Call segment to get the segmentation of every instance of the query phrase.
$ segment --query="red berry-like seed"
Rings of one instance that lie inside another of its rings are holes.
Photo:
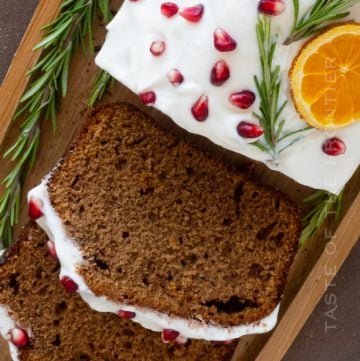
[[[29,343],[29,337],[27,332],[23,329],[19,327],[15,327],[9,331],[9,336],[10,340],[15,346],[19,348],[27,346]]]
[[[63,286],[64,287],[66,292],[70,294],[73,293],[74,293],[78,290],[78,286],[70,277],[64,276],[60,281]]]
[[[232,105],[233,105],[241,109],[248,109],[255,102],[256,98],[256,95],[251,91],[246,90],[238,92],[237,92],[230,95],[229,99]]]
[[[187,20],[191,22],[196,23],[200,21],[203,15],[204,11],[204,6],[201,4],[198,5],[190,7],[187,7],[180,9],[179,14],[180,15]]]
[[[42,217],[43,216],[42,207],[43,207],[43,203],[40,199],[36,198],[32,198],[29,200],[28,209],[28,213],[29,217],[33,220],[36,220]]]
[[[217,50],[221,52],[229,52],[235,50],[237,46],[237,42],[224,30],[220,28],[217,28],[214,33],[214,45]]]
[[[142,101],[145,105],[151,105],[155,104],[156,100],[156,96],[155,92],[151,91],[147,92],[139,94],[139,96]]]
[[[334,137],[335,138],[328,139],[323,143],[322,149],[324,153],[330,156],[338,156],[346,153],[346,149],[347,151],[346,145],[344,141],[338,138]]]
[[[279,15],[284,12],[285,8],[285,2],[282,0],[261,0],[258,5],[258,11],[267,15],[275,16]]]
[[[179,7],[174,3],[170,2],[166,2],[161,5],[161,13],[165,16],[170,18],[177,14]]]
[[[162,332],[162,341],[165,343],[169,343],[173,341],[179,336],[179,332],[171,329],[164,329]]]
[[[47,245],[50,256],[55,259],[58,260],[57,251],[56,253],[55,243],[52,241],[48,240]]]
[[[176,69],[175,69],[168,72],[167,77],[170,83],[176,86],[180,85],[184,80],[184,78],[180,71]]]
[[[128,319],[132,319],[136,317],[136,313],[134,312],[127,311],[121,310],[116,314],[121,318]]]
[[[161,56],[164,52],[166,49],[166,45],[164,41],[155,41],[151,44],[150,48],[150,52],[155,56]]]
[[[247,138],[258,138],[263,135],[264,131],[262,127],[259,125],[243,121],[238,125],[237,130],[238,134],[242,137]]]
[[[193,116],[196,120],[200,122],[205,121],[208,117],[209,113],[208,104],[208,97],[204,95],[202,95],[195,103],[192,107],[191,110]]]
[[[224,84],[230,77],[230,69],[226,62],[223,60],[221,60],[217,62],[216,63],[212,69],[211,74],[211,82],[213,85],[220,86]]]

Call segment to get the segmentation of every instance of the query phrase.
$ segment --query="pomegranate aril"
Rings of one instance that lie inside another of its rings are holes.
[[[347,151],[346,145],[344,141],[338,138],[334,137],[335,138],[328,139],[323,143],[322,149],[324,153],[330,156],[338,156],[343,154]]]
[[[58,260],[57,252],[56,251],[55,244],[54,242],[49,240],[47,243],[48,250],[51,257],[57,260]]]
[[[190,7],[187,7],[180,9],[179,14],[180,15],[188,21],[196,23],[200,21],[203,15],[204,11],[204,7],[202,4],[198,4],[198,5]]]
[[[165,343],[169,343],[173,341],[179,336],[179,332],[171,329],[164,329],[162,332],[162,341]]]
[[[15,327],[9,331],[9,337],[12,344],[19,348],[24,347],[28,345],[30,340],[29,339],[28,333],[23,329],[19,327]]]
[[[36,220],[42,217],[43,216],[42,207],[43,207],[43,203],[40,199],[36,198],[32,198],[29,200],[28,209],[28,213],[29,217],[33,220]]]
[[[176,69],[175,69],[168,72],[167,77],[170,83],[176,86],[180,85],[184,80],[184,78],[180,71]]]
[[[258,138],[263,135],[264,131],[262,127],[259,125],[243,121],[238,125],[237,130],[238,134],[242,137],[247,138]]]
[[[121,318],[128,319],[132,319],[136,317],[136,313],[134,312],[127,311],[121,310],[116,314]]]
[[[221,52],[229,52],[235,50],[237,46],[237,42],[224,30],[220,28],[217,28],[214,33],[214,45],[217,50]]]
[[[208,104],[208,97],[204,95],[202,95],[195,103],[192,107],[191,110],[193,116],[196,120],[200,122],[205,121],[208,117],[209,113]]]
[[[74,293],[78,290],[78,286],[70,277],[64,276],[60,281],[64,288],[67,293],[72,294],[70,293]]]
[[[258,5],[258,8],[259,12],[263,13],[268,15],[275,16],[279,15],[284,12],[285,8],[285,2],[282,0],[261,0]]]
[[[230,95],[229,99],[232,105],[233,105],[241,109],[248,109],[255,102],[256,98],[256,95],[251,91],[246,90],[238,92],[237,92]]]
[[[223,60],[221,60],[217,62],[216,63],[212,69],[211,74],[211,82],[213,85],[220,86],[224,84],[230,77],[230,69],[226,62]]]
[[[165,16],[170,18],[177,14],[179,7],[174,3],[170,2],[166,2],[161,5],[161,13]]]
[[[139,96],[142,102],[146,105],[151,105],[155,104],[156,100],[156,96],[155,92],[151,91],[147,92],[146,92],[139,94]]]
[[[161,56],[164,52],[166,49],[166,45],[164,41],[155,41],[151,44],[150,48],[150,52],[155,56]]]

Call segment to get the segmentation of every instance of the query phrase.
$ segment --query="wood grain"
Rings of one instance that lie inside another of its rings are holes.
[[[360,172],[356,172],[345,193],[343,214],[338,221],[332,221],[325,227],[335,235],[333,240],[337,250],[333,255],[326,250],[327,239],[322,232],[300,251],[292,269],[282,306],[280,323],[273,334],[249,336],[242,338],[232,361],[280,361],[325,291],[324,280],[332,277],[326,275],[326,267],[334,267],[338,270],[360,235],[359,219],[360,205]],[[35,185],[58,161],[74,136],[80,129],[86,118],[86,103],[92,83],[98,71],[91,56],[85,56],[80,50],[74,57],[71,64],[68,96],[62,103],[58,115],[58,127],[55,135],[48,120],[43,122],[40,151],[37,163],[31,171],[24,187],[25,191]],[[55,17],[61,0],[41,0],[18,51],[13,63],[0,91],[0,105],[3,110],[0,114],[0,152],[7,148],[17,138],[19,121],[11,123],[11,118],[15,111],[22,94],[27,85],[26,70],[37,61],[39,54],[31,51],[32,47],[37,43],[41,36],[40,27]],[[119,84],[115,84],[102,102],[112,102],[127,101],[142,109],[167,129],[189,139],[194,145],[212,153],[214,157],[236,165],[241,165],[250,162],[245,158],[217,147],[202,137],[191,135],[179,128],[168,118],[156,110],[143,107],[136,96]],[[258,163],[255,167],[255,177],[263,182],[277,187],[288,194],[301,205],[303,198],[314,191],[300,185],[278,173],[272,171]],[[95,44],[100,45],[103,41],[105,33],[103,24],[99,23],[95,35]],[[6,175],[11,165],[8,160],[0,159],[0,179]],[[25,197],[22,202],[22,209],[19,228],[27,222]],[[123,1],[112,1],[112,6],[115,11]]]
[[[0,145],[4,138],[12,117],[19,103],[21,97],[28,84],[29,79],[24,73],[36,63],[42,53],[32,51],[32,48],[41,40],[42,36],[41,28],[50,21],[55,18],[59,10],[59,5],[62,0],[54,0],[50,1],[44,0],[40,0],[33,17],[21,42],[17,52],[14,58],[7,74],[0,89]]]

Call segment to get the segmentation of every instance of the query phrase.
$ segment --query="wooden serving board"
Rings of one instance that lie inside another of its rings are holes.
[[[282,306],[280,322],[272,334],[248,336],[241,339],[232,361],[280,361],[305,323],[326,290],[325,285],[330,283],[360,236],[359,218],[360,214],[360,172],[358,171],[349,184],[345,193],[343,209],[340,219],[328,223],[325,229],[299,251],[292,269]],[[42,125],[42,137],[38,160],[28,177],[25,186],[26,191],[39,182],[44,175],[49,172],[61,157],[73,137],[81,128],[86,116],[86,104],[91,86],[98,72],[91,54],[84,55],[81,50],[74,56],[71,66],[68,97],[62,102],[58,115],[58,128],[55,135],[49,121],[44,121]],[[40,0],[36,11],[0,90],[0,154],[11,145],[18,135],[18,128],[21,120],[12,123],[11,119],[17,108],[21,97],[29,82],[25,74],[27,69],[36,63],[41,54],[32,52],[32,48],[41,38],[41,27],[54,19],[58,12],[61,0]],[[151,108],[143,108],[136,96],[119,84],[114,84],[102,102],[114,102],[125,101],[133,104],[142,109],[166,127],[181,134],[199,147],[208,149],[217,157],[234,164],[249,163],[244,157],[220,149],[201,137],[190,135],[176,126],[170,119]],[[287,193],[299,204],[314,191],[300,185],[280,174],[272,171],[258,163],[255,167],[255,176],[263,182],[274,186]],[[101,45],[105,35],[104,24],[99,23],[95,35],[95,45]],[[6,175],[10,168],[9,160],[0,159],[0,180]],[[23,226],[27,221],[25,197],[24,195],[19,227]],[[0,344],[0,361],[8,361],[10,357],[5,355],[6,345]],[[113,0],[112,9],[117,10],[121,4],[122,0]]]

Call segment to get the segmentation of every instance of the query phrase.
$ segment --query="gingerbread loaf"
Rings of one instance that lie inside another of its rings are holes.
[[[72,291],[78,291],[91,307],[99,311],[121,314],[154,331],[162,331],[164,341],[170,341],[178,337],[223,341],[240,337],[245,334],[266,332],[275,327],[278,309],[288,273],[296,251],[301,227],[298,208],[284,195],[275,189],[254,183],[245,172],[229,167],[158,127],[148,116],[127,104],[113,105],[98,108],[93,112],[87,125],[66,156],[43,182],[29,193],[29,212],[54,242],[61,265],[61,281]]]
[[[29,224],[24,230],[18,242],[0,260],[0,330],[3,336],[8,339],[13,360],[26,361],[133,361],[200,361],[210,359],[216,361],[230,361],[235,345],[224,346],[196,340],[190,341],[185,345],[163,344],[156,333],[151,332],[128,320],[124,320],[114,315],[95,312],[89,308],[78,295],[69,295],[60,284],[58,277],[59,263],[48,254],[48,239],[44,232],[35,224]]]

